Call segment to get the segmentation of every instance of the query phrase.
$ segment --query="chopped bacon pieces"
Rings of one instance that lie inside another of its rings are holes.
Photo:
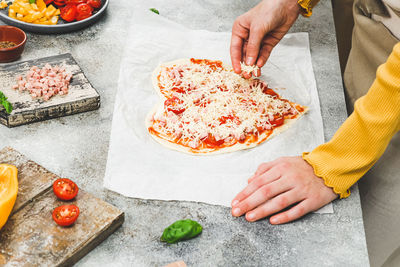
[[[52,67],[50,64],[46,64],[42,69],[36,66],[32,66],[26,75],[25,79],[21,76],[17,76],[17,83],[12,88],[19,91],[19,92],[28,91],[32,98],[41,98],[45,101],[58,94],[63,95],[69,94],[68,93],[70,82],[72,78],[72,74],[66,71],[64,67],[56,66]]]

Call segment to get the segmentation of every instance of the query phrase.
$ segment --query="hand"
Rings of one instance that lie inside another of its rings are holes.
[[[337,194],[330,188],[325,185],[323,180],[315,175],[313,167],[300,157],[287,157],[285,158],[280,158],[274,161],[261,164],[254,175],[248,181],[248,185],[236,196],[232,202],[232,215],[237,217],[246,214],[246,220],[252,222],[274,214],[270,219],[270,224],[283,224],[297,219],[310,212],[320,208],[337,198]],[[295,205],[285,211],[281,211],[291,205]]]
[[[265,64],[273,48],[283,37],[288,31],[297,18],[300,12],[300,7],[297,3],[297,0],[264,0],[246,13],[238,17],[233,24],[230,50],[232,65],[235,72],[239,74],[241,73],[240,61],[244,61],[246,65],[252,66],[256,64],[260,68]],[[250,78],[251,74],[244,73],[243,77]],[[256,76],[261,75],[259,70]]]

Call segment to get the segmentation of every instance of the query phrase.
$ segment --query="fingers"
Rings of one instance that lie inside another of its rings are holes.
[[[248,197],[236,205],[232,209],[232,216],[240,216],[254,209],[260,205],[264,203],[269,203],[271,199],[280,194],[287,191],[291,188],[290,184],[286,183],[283,179],[277,180],[261,187]]]
[[[249,66],[255,65],[257,59],[259,54],[261,42],[266,32],[262,28],[257,26],[250,29],[250,31],[248,43],[246,53],[246,59],[245,64]]]
[[[295,206],[286,211],[273,216],[270,219],[270,223],[273,224],[282,224],[290,222],[295,220],[314,210],[311,199],[306,199],[301,202]]]
[[[271,171],[266,172],[259,176],[258,176],[250,183],[233,199],[232,203],[232,207],[236,205],[240,202],[247,198],[255,192],[260,188],[279,179],[281,175],[280,170],[276,169],[272,169]]]
[[[259,206],[257,208],[246,213],[246,220],[251,222],[256,221],[271,215],[280,211],[295,203],[303,200],[295,190],[291,190],[279,195]]]
[[[241,15],[243,16],[238,17],[235,21],[232,28],[232,35],[231,39],[230,52],[232,64],[233,68],[235,72],[236,73],[240,74],[241,72],[240,62],[242,61],[244,54],[243,56],[243,51],[247,51],[244,48],[246,47],[245,40],[249,39],[248,38],[249,30],[246,26],[248,22],[247,21],[246,15]]]
[[[273,34],[268,34],[264,39],[260,49],[259,57],[256,65],[260,68],[265,65],[273,49],[279,42],[283,37],[283,34],[282,36],[279,34],[275,34],[271,33]]]
[[[235,35],[232,33],[230,49],[231,60],[234,71],[239,74],[241,73],[241,68],[240,63],[242,59],[243,39],[236,35]]]
[[[232,202],[232,206],[236,205],[241,201],[245,199],[252,194],[261,187],[274,181],[280,178],[280,174],[279,170],[273,170],[273,169],[269,172],[267,172],[259,176],[255,179],[249,184],[236,196]]]
[[[276,165],[277,161],[275,160],[273,161],[272,161],[260,164],[255,173],[252,177],[248,179],[248,183],[250,183],[258,176],[264,173],[269,170]]]

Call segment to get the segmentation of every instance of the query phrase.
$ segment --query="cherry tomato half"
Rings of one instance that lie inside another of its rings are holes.
[[[79,189],[77,185],[72,181],[70,179],[64,178],[60,178],[62,179],[57,179],[53,184],[53,190],[55,194],[59,199],[64,200],[70,200],[74,198],[75,198],[78,193]]]
[[[86,0],[65,0],[65,3],[68,4],[77,5],[81,3],[85,3],[88,1]]]
[[[58,225],[63,226],[69,226],[73,224],[77,219],[80,213],[79,208],[75,205],[63,205],[56,208],[55,208],[52,214],[53,219]]]
[[[58,6],[58,7],[63,6],[66,4],[65,1],[66,0],[53,0],[53,3]]]
[[[284,123],[284,117],[274,117],[276,118],[272,121],[270,121],[270,122],[273,127],[277,127],[283,125]]]
[[[44,1],[46,5],[48,5],[54,1],[52,0],[46,0]]]
[[[102,3],[101,4],[101,0],[87,0],[87,4],[91,6],[91,7],[96,9],[100,8]]]
[[[171,111],[178,115],[184,112],[186,108],[182,107],[183,101],[178,98],[174,96],[165,101],[164,104],[165,108],[169,111]]]
[[[77,7],[74,5],[67,4],[67,5],[62,8],[61,7],[60,14],[61,18],[66,21],[69,22],[71,22],[75,20],[77,15]]]
[[[93,11],[92,7],[85,3],[81,3],[76,6],[77,10],[77,13],[76,20],[81,21],[79,20],[83,20],[91,16]]]
[[[279,96],[275,91],[269,88],[265,88],[263,91],[263,93],[273,96]]]
[[[207,137],[206,138],[202,140],[207,146],[213,148],[218,147],[224,144],[224,140],[222,139],[217,141],[213,135],[209,133]]]

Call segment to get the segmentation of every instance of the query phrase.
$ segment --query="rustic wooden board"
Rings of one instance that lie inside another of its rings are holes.
[[[0,232],[0,266],[71,266],[116,230],[124,222],[124,213],[113,206],[91,195],[83,190],[79,190],[79,194],[75,200],[68,202],[68,204],[76,204],[81,210],[78,220],[72,227],[59,227],[52,219],[51,213],[55,207],[66,204],[55,197],[51,187],[53,181],[58,177],[11,148],[0,149],[0,163],[14,164],[19,169],[19,189],[16,204],[8,221]]]
[[[70,53],[22,62],[8,64],[0,66],[0,89],[8,98],[14,108],[12,114],[7,114],[2,106],[0,108],[0,123],[9,127],[13,127],[26,124],[88,111],[100,108],[100,96],[89,82],[81,69]],[[63,66],[73,74],[68,94],[63,96],[58,95],[51,98],[48,102],[40,98],[34,99],[27,92],[18,92],[18,90],[13,90],[12,87],[16,82],[16,78],[21,75],[25,77],[27,71],[33,66],[43,67],[46,63]]]

